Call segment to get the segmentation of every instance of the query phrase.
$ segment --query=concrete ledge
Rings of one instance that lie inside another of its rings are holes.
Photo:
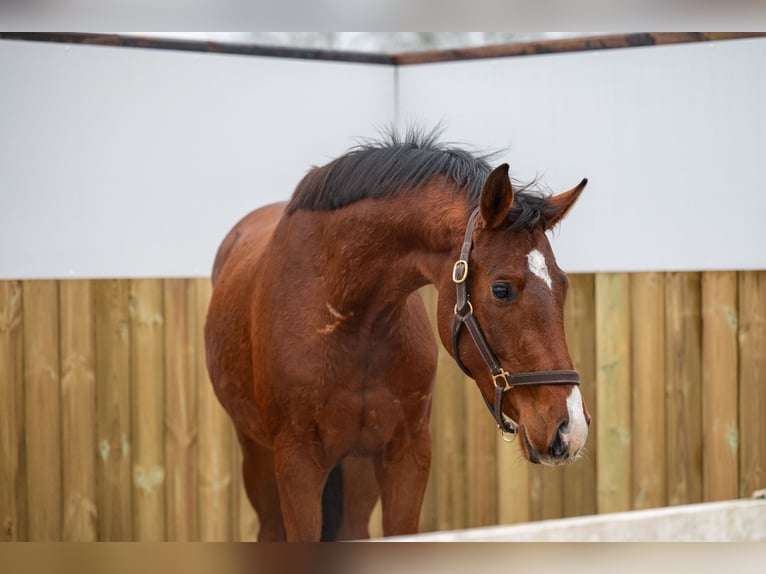
[[[522,541],[572,542],[581,541],[610,541],[614,542],[637,541],[647,542],[670,541],[766,541],[766,499],[746,499],[739,500],[689,505],[543,521],[506,526],[487,527],[456,531],[426,533],[418,535],[386,538],[385,541],[440,542],[470,542],[493,541],[499,542]]]

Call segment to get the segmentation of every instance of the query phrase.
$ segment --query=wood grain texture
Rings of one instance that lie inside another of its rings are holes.
[[[631,503],[631,387],[629,278],[626,273],[597,274],[595,282],[596,296],[596,341],[598,429],[597,434],[598,463],[597,474],[597,504],[599,513],[629,510]]]
[[[668,505],[702,502],[702,385],[701,362],[701,307],[700,274],[671,272],[665,275],[666,301],[665,363],[666,399],[666,427],[668,431],[666,455],[668,498]]]
[[[529,465],[529,519],[533,521],[563,517],[563,484],[562,475],[563,469],[546,467],[538,465]]]
[[[701,292],[702,302],[702,358],[703,482],[703,500],[708,501],[726,500],[738,498],[738,465],[739,451],[738,428],[738,280],[736,272],[704,272],[702,276]]]
[[[60,328],[62,407],[63,509],[63,541],[84,542],[97,540],[96,471],[96,406],[94,328],[91,282],[87,280],[69,280],[60,282]]]
[[[132,426],[133,446],[132,477],[133,481],[133,520],[134,538],[139,541],[161,541],[165,539],[165,475],[164,452],[164,371],[163,357],[164,327],[164,313],[162,281],[157,279],[132,279],[130,285],[131,345],[131,394],[132,420],[137,423]]]
[[[216,398],[207,371],[204,355],[203,325],[211,293],[210,281],[206,279],[194,279],[193,286],[195,313],[194,337],[195,347],[199,351],[195,353],[195,373],[197,381],[199,438],[198,455],[198,483],[199,537],[200,541],[227,541],[232,539],[231,527],[232,523],[231,516],[232,466],[231,459],[233,431],[227,415]]]
[[[42,541],[60,541],[62,532],[61,416],[61,385],[59,365],[59,324],[58,283],[51,280],[23,281],[24,360],[25,402],[25,436],[27,483],[28,535],[31,540]]]
[[[498,431],[496,435],[497,485],[497,524],[512,524],[526,522],[531,519],[530,506],[530,464],[523,455],[517,436],[510,442],[506,442]]]
[[[129,288],[129,280],[109,280],[96,280],[93,285],[95,326],[97,417],[97,496],[99,541],[122,541],[133,540],[132,514],[131,445],[131,382]]]
[[[478,527],[496,524],[498,519],[496,495],[498,488],[496,449],[496,440],[497,426],[492,417],[488,412],[474,380],[464,376],[463,390],[466,413],[465,423],[466,433],[465,451],[466,471],[466,491],[469,495],[467,510],[467,527]]]
[[[739,274],[739,327],[740,361],[739,378],[740,444],[739,494],[743,497],[751,496],[755,490],[764,488],[766,481],[766,421],[763,416],[766,411],[766,271],[746,271]]]
[[[0,281],[0,542],[13,541],[20,541],[28,539],[25,522],[27,513],[24,435],[24,391],[22,297],[22,283],[18,281]]]
[[[664,277],[662,273],[649,272],[632,274],[630,286],[631,312],[632,419],[633,455],[632,508],[638,509],[664,506],[666,498],[665,443],[667,435],[665,425],[664,346],[664,318],[665,306]]]
[[[131,280],[0,281],[0,535],[3,540],[131,540],[148,537],[143,521],[152,516],[167,526],[155,539],[192,540],[253,540],[258,523],[242,490],[239,451],[228,418],[215,397],[207,377],[202,329],[210,291],[208,279],[147,280],[148,295],[134,284],[131,307]],[[766,350],[766,271],[701,273],[587,274],[572,276],[565,315],[569,351],[582,379],[581,390],[594,417],[584,458],[560,470],[530,467],[517,445],[502,442],[472,380],[464,377],[449,354],[441,346],[432,415],[433,461],[421,522],[422,530],[443,530],[665,504],[748,496],[763,484]],[[135,503],[147,476],[132,472],[146,459],[164,467],[165,504]],[[153,311],[159,329],[149,336],[139,323]],[[379,505],[371,519],[371,534],[381,535]],[[140,436],[148,412],[155,428],[151,438]],[[433,321],[436,293],[423,292]],[[142,383],[136,373],[150,373]]]
[[[198,531],[197,506],[197,394],[194,357],[195,353],[193,327],[194,319],[193,298],[190,292],[191,282],[187,279],[164,279],[163,284],[164,312],[164,351],[165,410],[164,429],[167,541],[197,541]]]
[[[469,501],[466,491],[466,442],[467,426],[457,421],[465,421],[466,413],[463,399],[465,387],[468,383],[447,350],[438,342],[438,364],[431,411],[432,458],[429,479],[420,526],[421,531],[441,530],[455,523],[461,529],[467,522],[467,505]],[[439,341],[436,325],[436,309],[438,293],[432,285],[420,290],[434,330],[434,337]]]
[[[596,384],[596,320],[595,277],[589,274],[577,274],[568,276],[570,284],[565,307],[565,327],[569,351],[575,368],[581,375],[580,391],[592,417],[588,438],[583,455],[575,464],[569,465],[563,469],[563,516],[575,516],[595,514],[597,510],[596,495],[596,474],[598,455],[596,446],[599,421],[594,415],[598,412]]]

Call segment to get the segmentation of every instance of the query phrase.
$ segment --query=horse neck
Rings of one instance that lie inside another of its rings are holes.
[[[297,237],[296,247],[308,252],[308,260],[312,261],[326,292],[333,297],[332,306],[344,313],[351,312],[361,316],[369,309],[384,313],[392,312],[401,307],[409,294],[425,284],[438,284],[447,279],[460,246],[469,212],[468,204],[461,194],[453,196],[447,190],[423,189],[410,196],[388,199],[362,200],[336,211],[297,211],[293,215],[313,221],[313,225],[294,225],[293,229],[313,229],[309,236]]]

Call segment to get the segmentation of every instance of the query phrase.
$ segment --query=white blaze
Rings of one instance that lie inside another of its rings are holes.
[[[585,443],[588,433],[588,426],[585,417],[582,398],[578,387],[574,386],[567,400],[567,406],[569,418],[565,439],[568,443],[572,452],[577,452]]]
[[[538,249],[534,249],[528,253],[527,258],[529,269],[533,274],[545,282],[550,290],[552,287],[552,282],[548,270],[544,255]]]

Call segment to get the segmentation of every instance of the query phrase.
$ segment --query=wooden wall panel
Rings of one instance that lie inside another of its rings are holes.
[[[699,273],[671,273],[667,274],[665,279],[666,297],[665,365],[666,403],[666,427],[668,431],[666,454],[668,501],[670,505],[702,502],[702,386],[701,363],[701,297]]]
[[[28,539],[25,524],[27,513],[24,435],[24,397],[22,283],[18,281],[0,281],[0,542],[24,540]]]
[[[96,496],[96,394],[95,377],[94,322],[91,282],[85,279],[60,282],[60,318],[62,441],[63,540],[75,542],[95,541],[98,537]]]
[[[95,324],[97,432],[97,499],[99,540],[112,541],[133,540],[131,460],[131,380],[129,290],[129,280],[97,280],[93,283]]]
[[[23,281],[24,361],[24,388],[26,428],[25,435],[27,481],[27,509],[28,535],[30,539],[45,541],[60,541],[62,532],[61,412],[61,383],[59,365],[58,282],[50,280]]]
[[[631,372],[629,278],[627,274],[597,274],[595,286],[596,300],[596,326],[597,416],[598,422],[597,441],[598,457],[597,480],[597,507],[599,513],[628,510],[631,505]]]
[[[0,288],[0,531],[1,540],[255,540],[259,524],[243,490],[239,447],[227,416],[218,403],[207,376],[202,331],[211,288],[208,279],[106,280],[70,281],[1,281]],[[762,486],[765,463],[766,361],[766,271],[690,273],[586,274],[571,276],[565,319],[570,355],[582,378],[581,390],[593,417],[586,453],[576,464],[558,469],[535,467],[525,462],[517,442],[503,443],[473,383],[461,373],[446,349],[441,348],[431,416],[433,447],[432,468],[421,517],[421,530],[442,530],[746,496]],[[432,287],[422,291],[430,317],[435,320],[436,291]],[[381,535],[379,504],[371,520],[371,535]]]
[[[475,382],[464,376],[463,394],[466,411],[464,422],[466,430],[465,457],[466,471],[465,491],[468,495],[468,503],[466,509],[466,519],[467,527],[476,527],[497,524],[497,502],[498,476],[496,454],[496,443],[497,425],[484,404]]]
[[[745,271],[739,275],[739,339],[740,351],[739,390],[740,428],[739,437],[740,445],[739,496],[744,497],[750,496],[756,489],[763,489],[766,485],[766,421],[764,417],[766,410],[766,271]]]
[[[596,322],[595,279],[593,275],[583,274],[569,275],[570,284],[565,309],[565,325],[568,347],[575,368],[580,374],[581,379],[580,390],[589,412],[592,416],[598,411],[596,386],[597,382],[596,367]],[[597,510],[595,485],[598,453],[596,448],[599,420],[592,419],[583,455],[576,463],[563,468],[563,490],[562,499],[564,516],[575,516],[595,514]]]
[[[133,453],[132,471],[133,485],[133,519],[134,539],[141,541],[160,541],[165,539],[165,476],[164,453],[164,372],[163,353],[164,331],[164,313],[162,281],[152,279],[133,279],[130,285],[131,339],[131,386]]]
[[[664,506],[666,499],[665,442],[667,434],[665,424],[665,398],[664,371],[665,367],[664,322],[665,305],[664,278],[663,273],[638,273],[631,276],[631,308],[632,428],[631,435],[633,440],[631,508],[638,509]]]
[[[167,539],[171,541],[197,541],[198,528],[196,496],[197,492],[197,445],[198,437],[197,414],[197,381],[195,367],[195,334],[192,327],[196,310],[190,306],[193,301],[190,281],[186,279],[166,279],[163,283],[164,311],[164,340],[165,356],[164,360],[165,406],[164,429]]]
[[[196,279],[193,286],[195,306],[195,346],[198,351],[195,355],[195,371],[197,380],[199,429],[198,473],[199,537],[200,541],[224,541],[231,540],[232,534],[231,504],[232,496],[232,467],[231,458],[232,426],[224,410],[218,402],[208,377],[205,361],[203,334],[204,320],[211,291],[210,281],[206,279]]]
[[[439,342],[437,378],[434,387],[431,421],[431,432],[433,448],[429,483],[426,494],[430,499],[431,512],[421,512],[421,531],[442,530],[453,525],[457,528],[465,528],[467,523],[466,505],[467,473],[466,438],[469,428],[466,422],[466,404],[463,399],[466,385],[476,386],[472,381],[467,381],[448,352]],[[434,326],[434,336],[439,341],[436,329],[436,316],[437,294],[435,287],[430,286],[421,290],[427,310]]]
[[[702,274],[702,384],[703,500],[708,501],[735,499],[738,492],[738,461],[739,457],[738,422],[738,283],[736,272],[707,272]]]

